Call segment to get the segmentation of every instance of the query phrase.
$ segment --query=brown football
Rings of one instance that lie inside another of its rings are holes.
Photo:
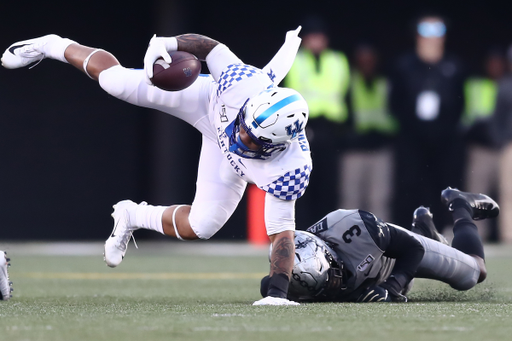
[[[169,64],[161,58],[156,60],[153,66],[153,76],[150,81],[159,88],[168,91],[177,91],[182,90],[188,87],[196,80],[200,73],[201,69],[201,62],[192,54],[182,51],[171,51],[169,53],[173,61]]]

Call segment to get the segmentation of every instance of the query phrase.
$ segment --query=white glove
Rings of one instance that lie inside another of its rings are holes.
[[[289,299],[274,297],[268,296],[266,297],[261,299],[253,303],[253,306],[264,305],[275,305],[273,306],[282,305],[290,305],[295,306],[300,305],[300,303],[288,300]]]
[[[177,39],[174,37],[156,37],[156,33],[150,41],[149,45],[144,58],[144,67],[146,78],[146,84],[152,85],[151,79],[153,76],[153,65],[156,60],[161,57],[163,58],[165,62],[170,63],[172,62],[172,59],[168,52],[169,51],[176,51],[178,47]]]
[[[302,28],[303,27],[299,25],[297,29],[293,30],[287,31],[286,35],[285,40],[291,40],[297,38]]]

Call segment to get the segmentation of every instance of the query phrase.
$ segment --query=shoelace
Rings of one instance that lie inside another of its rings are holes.
[[[33,65],[28,68],[31,69],[38,65],[45,57],[44,54],[36,50],[36,47],[39,48],[45,45],[46,43],[42,44],[38,44],[23,46],[20,50],[20,54],[29,54],[36,52],[41,55],[41,58]]]
[[[116,246],[119,250],[124,251],[127,249],[127,246],[130,240],[131,239],[132,239],[137,250],[138,246],[135,239],[133,235],[133,231],[132,230],[128,230],[123,234],[119,240],[119,242]],[[139,204],[142,205],[147,205],[147,202],[143,201]]]
[[[124,233],[119,240],[119,243],[115,247],[122,251],[125,251],[130,240],[131,239],[132,239],[136,248],[138,249],[138,246],[133,235],[133,231],[127,231],[127,233]]]
[[[38,65],[44,58],[45,57],[42,58],[33,65],[28,68],[31,69]]]

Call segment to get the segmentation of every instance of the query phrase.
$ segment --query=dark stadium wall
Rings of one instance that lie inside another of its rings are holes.
[[[130,197],[140,201],[145,191],[147,167],[146,155],[148,115],[140,109],[118,101],[101,90],[94,82],[69,66],[55,61],[46,60],[32,69],[8,70],[0,68],[0,109],[2,116],[0,131],[2,165],[0,169],[0,239],[96,239],[108,236],[111,223],[111,205],[121,199]],[[100,17],[95,17],[92,9],[72,3],[54,2],[15,4],[11,2],[2,5],[0,42],[2,51],[15,41],[52,33],[63,35],[84,43],[112,50],[128,66],[138,67],[147,44],[143,42],[151,33],[149,10],[118,7],[103,7]],[[131,24],[121,24],[121,18]]]
[[[0,111],[2,119],[0,126],[0,240],[60,240],[69,239],[92,240],[105,239],[111,231],[111,205],[118,201],[127,198],[163,205],[192,202],[201,136],[192,128],[170,116],[123,103],[105,93],[91,80],[67,65],[53,61],[44,61],[33,69],[9,70],[0,67]],[[297,27],[306,15],[315,12],[325,17],[331,30],[333,47],[349,52],[359,40],[372,40],[380,48],[386,61],[391,61],[395,55],[412,46],[410,19],[422,10],[427,2],[335,1],[276,1],[269,5],[252,2],[184,0],[180,1],[90,1],[80,4],[58,0],[47,2],[6,2],[0,12],[0,51],[14,42],[50,33],[66,36],[79,42],[109,50],[127,67],[141,68],[145,51],[152,34],[169,35],[191,32],[202,33],[224,42],[246,62],[261,67],[270,60],[283,41],[285,31]],[[429,6],[449,18],[448,47],[465,59],[470,66],[477,64],[486,47],[493,44],[507,45],[512,42],[512,23],[507,17],[509,10],[488,1],[475,4],[459,1],[429,1]],[[245,200],[229,222],[214,238],[223,239],[245,239]],[[156,233],[137,233],[142,237],[159,238]]]

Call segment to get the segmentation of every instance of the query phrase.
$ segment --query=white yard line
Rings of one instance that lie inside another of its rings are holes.
[[[242,242],[217,242],[209,241],[187,242],[176,242],[172,241],[166,242],[152,242],[142,241],[138,243],[139,248],[136,252],[141,254],[184,255],[239,256],[255,256],[268,255],[269,246],[257,246]],[[98,242],[0,242],[0,250],[6,251],[11,255],[46,255],[69,256],[95,256],[103,254],[103,247],[104,242]],[[133,243],[128,247],[135,250]]]
[[[141,254],[178,255],[242,256],[255,256],[268,255],[269,247],[264,245],[254,245],[244,242],[207,241],[179,242],[170,240],[168,241],[142,241],[138,242],[139,248],[136,252]],[[0,242],[0,250],[6,251],[12,255],[46,255],[79,256],[95,256],[103,254],[103,241],[94,241],[90,242]],[[488,244],[484,246],[485,253],[487,258],[512,258],[512,245],[502,244]],[[136,248],[131,242],[129,248],[132,250]]]

